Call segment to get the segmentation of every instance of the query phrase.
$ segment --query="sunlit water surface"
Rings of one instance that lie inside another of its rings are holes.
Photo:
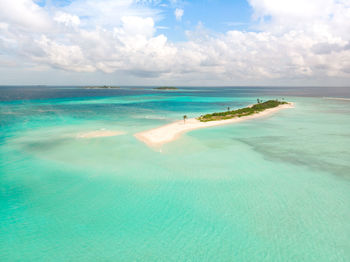
[[[350,98],[350,89],[328,88],[183,88],[177,91],[155,91],[150,88],[123,88],[119,90],[89,90],[72,87],[0,87],[0,261],[350,261],[350,100],[325,99],[331,97]],[[237,124],[198,130],[187,133],[179,139],[160,148],[151,149],[133,137],[135,133],[178,120],[185,114],[192,117],[205,113],[246,106],[259,99],[282,98],[295,103],[296,108],[283,110],[272,116]],[[91,138],[79,138],[79,134],[100,130],[120,131],[125,134],[113,137]]]

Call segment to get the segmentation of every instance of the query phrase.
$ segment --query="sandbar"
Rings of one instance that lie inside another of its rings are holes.
[[[223,120],[214,121],[202,122],[194,118],[187,119],[185,122],[182,120],[169,124],[149,130],[148,130],[135,134],[135,137],[146,144],[151,147],[158,147],[166,143],[168,143],[180,137],[184,133],[193,130],[197,129],[210,127],[236,123],[252,119],[260,118],[266,116],[270,115],[279,111],[283,109],[290,108],[295,108],[293,103],[286,104],[280,105],[274,108],[267,109],[261,112],[252,115]]]
[[[324,99],[333,100],[339,100],[346,101],[350,101],[350,98],[346,98],[332,97],[324,97]]]
[[[92,131],[84,133],[79,133],[77,136],[77,138],[90,138],[107,137],[120,135],[125,133],[120,131],[101,130],[96,130],[98,131]]]

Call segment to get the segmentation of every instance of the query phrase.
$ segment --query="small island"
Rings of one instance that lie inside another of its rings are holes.
[[[182,120],[149,130],[148,130],[135,134],[136,138],[145,143],[151,147],[157,147],[174,140],[181,136],[183,133],[197,129],[218,126],[228,124],[238,123],[244,121],[268,116],[277,112],[283,109],[294,108],[294,104],[288,102],[275,100],[271,100],[264,102],[258,99],[258,103],[247,107],[235,110],[232,110],[228,107],[226,112],[208,114],[195,118],[189,118],[185,114]]]
[[[120,87],[116,86],[109,86],[103,85],[105,86],[91,86],[83,87],[86,89],[120,89]]]
[[[171,87],[163,86],[161,87],[157,87],[153,89],[162,90],[177,90],[179,89],[175,87]]]
[[[209,114],[204,115],[197,118],[199,121],[204,122],[222,120],[231,119],[233,118],[247,116],[255,114],[263,111],[267,109],[274,108],[284,104],[288,104],[287,102],[283,101],[273,100],[269,100],[265,102],[261,102],[258,98],[258,103],[247,107],[235,110],[229,110],[229,108],[228,107],[228,111]]]

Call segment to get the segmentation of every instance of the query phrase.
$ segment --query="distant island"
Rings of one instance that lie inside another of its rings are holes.
[[[105,86],[91,86],[83,87],[86,89],[118,89],[121,87],[115,86],[109,86],[103,85]]]
[[[178,88],[174,87],[170,87],[165,86],[161,87],[157,87],[153,89],[162,90],[178,90]]]
[[[229,109],[228,107],[228,111],[209,114],[204,115],[197,118],[199,121],[204,122],[222,120],[230,119],[238,117],[248,116],[254,114],[259,113],[267,109],[274,108],[284,104],[288,104],[288,102],[275,100],[269,100],[265,102],[262,102],[258,99],[257,99],[258,103],[251,106],[235,110],[229,110],[230,108]]]

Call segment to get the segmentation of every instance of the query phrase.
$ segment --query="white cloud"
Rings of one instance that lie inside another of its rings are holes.
[[[309,19],[312,18],[323,17],[327,17],[332,11],[335,1],[331,0],[307,0],[309,1],[301,0],[295,0],[291,1],[285,0],[249,0],[249,2],[254,9],[255,16],[258,17],[269,15],[275,18],[278,17],[296,17]]]
[[[69,14],[68,13],[60,12],[60,11],[56,13],[53,19],[55,21],[59,23],[61,23],[65,25],[66,26],[77,26],[80,24],[80,20],[78,16]]]
[[[145,18],[134,16],[123,16],[121,19],[122,23],[122,27],[123,33],[134,37],[136,36],[140,36],[151,37],[155,32],[154,24],[154,20],[153,19],[149,17]]]
[[[115,26],[119,26],[121,23],[121,18],[129,16],[138,17],[151,17],[155,20],[159,20],[159,11],[155,9],[149,8],[145,3],[148,1],[132,0],[101,0],[97,1],[87,0],[74,0],[70,5],[65,7],[64,10],[68,13],[74,14],[82,18],[81,20],[85,23],[83,26],[93,28],[99,26],[107,28],[111,28]],[[136,4],[141,2],[141,4]]]
[[[176,8],[174,12],[174,14],[176,18],[177,21],[181,21],[182,17],[184,14],[184,10],[179,8]]]
[[[301,30],[307,33],[315,33],[320,36],[332,33],[341,34],[341,37],[348,37],[350,40],[350,35],[345,33],[349,31],[350,27],[350,1],[346,0],[310,0],[306,1],[302,0],[248,0],[254,10],[254,17],[262,21],[262,30],[269,31],[276,33],[282,33],[293,30]]]
[[[62,68],[66,70],[74,70],[78,72],[91,72],[95,70],[93,66],[88,63],[85,58],[80,47],[76,45],[67,45],[59,44],[51,40],[44,36],[43,36],[38,40],[36,42],[43,52],[44,56],[36,56],[32,59],[42,62],[46,62],[55,67]]]
[[[188,32],[188,41],[172,44],[164,34],[157,34],[159,11],[150,9],[144,0],[140,6],[133,0],[114,1],[110,0],[93,1],[87,0],[78,0],[65,7],[40,7],[30,0],[0,0],[0,53],[7,54],[6,59],[12,56],[32,64],[37,68],[47,66],[75,72],[90,72],[121,73],[142,78],[154,78],[172,81],[196,79],[203,82],[228,83],[235,81],[258,82],[279,79],[289,80],[298,79],[302,82],[312,78],[320,82],[324,77],[350,79],[350,2],[345,0],[311,0],[307,2],[299,0],[288,1],[266,0],[248,0],[254,9],[254,16],[259,22],[259,32],[229,31],[224,34],[212,35],[203,28],[198,26],[197,31]],[[179,19],[183,16],[183,9],[176,9],[181,11],[176,15]]]
[[[40,31],[44,31],[49,29],[51,22],[48,14],[31,0],[18,0],[14,1],[8,0],[0,0],[0,22],[5,22],[17,27],[17,29],[21,29],[25,30],[29,28],[31,30]]]

